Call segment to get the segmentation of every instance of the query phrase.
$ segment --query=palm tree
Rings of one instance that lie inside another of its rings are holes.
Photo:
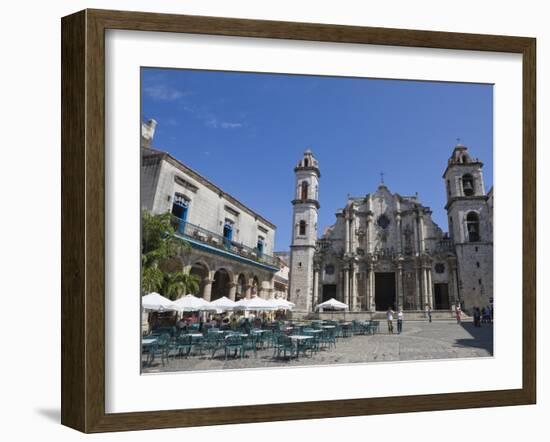
[[[166,274],[164,281],[164,292],[169,299],[174,300],[189,292],[194,293],[198,292],[200,285],[200,278],[196,275],[195,275],[179,271]]]
[[[157,214],[153,214],[146,210],[142,210],[142,259],[143,265],[148,267],[176,256],[190,249],[190,245],[184,239],[175,236],[175,231],[171,223],[171,213]]]
[[[165,279],[165,274],[159,267],[159,265],[184,252],[190,250],[190,245],[184,240],[174,235],[175,231],[171,224],[171,213],[159,214],[153,214],[146,210],[142,210],[142,242],[141,246],[142,260],[142,273],[141,288],[146,293],[158,290],[162,287]]]
[[[164,279],[164,275],[162,271],[157,267],[144,267],[142,269],[141,288],[144,293],[148,293],[160,290],[163,285]]]

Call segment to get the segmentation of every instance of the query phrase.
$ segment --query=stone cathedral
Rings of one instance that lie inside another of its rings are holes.
[[[382,181],[375,192],[359,197],[348,197],[344,208],[336,211],[336,222],[318,237],[319,183],[321,176],[319,163],[310,150],[305,152],[295,168],[296,185],[293,206],[293,225],[290,258],[290,300],[297,304],[296,313],[301,316],[312,312],[318,303],[334,298],[347,304],[351,312],[364,312],[367,316],[390,308],[413,312],[423,311],[428,304],[434,311],[451,311],[458,302],[467,313],[475,306],[482,307],[493,303],[493,191],[485,192],[481,161],[470,156],[467,148],[459,143],[453,150],[443,175],[447,198],[448,232],[444,232],[432,219],[430,208],[422,204],[417,195],[409,196],[393,193]]]

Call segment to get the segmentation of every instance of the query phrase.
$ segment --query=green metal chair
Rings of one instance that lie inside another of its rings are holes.
[[[241,359],[244,357],[244,351],[243,340],[241,336],[236,334],[230,334],[225,337],[224,346],[225,360],[227,360],[227,355],[234,351],[235,357],[238,351]]]
[[[257,356],[257,348],[259,343],[261,339],[261,334],[250,334],[245,338],[243,338],[242,342],[243,356],[247,355],[246,354],[246,351],[253,351],[255,359]]]
[[[162,365],[164,366],[167,359],[170,348],[170,334],[163,334],[157,338],[157,342],[152,345],[149,351],[151,359],[149,365],[151,365],[157,356],[160,356]]]
[[[225,346],[225,340],[223,335],[220,333],[211,332],[213,333],[208,333],[202,344],[202,349],[210,352],[210,358],[213,359],[217,351],[223,349]]]
[[[319,337],[319,345],[320,349],[326,348],[330,349],[332,346],[336,348],[336,344],[335,329],[323,329],[323,330]]]
[[[279,334],[281,335],[277,335],[276,341],[274,345],[274,350],[273,357],[279,358],[283,353],[283,357],[286,359],[288,351],[290,358],[296,353],[295,348],[291,339],[287,336],[283,334]]]
[[[186,357],[190,354],[192,347],[192,336],[188,335],[182,335],[178,337],[177,337],[174,344],[174,349],[176,350],[176,354],[179,356],[185,355]]]

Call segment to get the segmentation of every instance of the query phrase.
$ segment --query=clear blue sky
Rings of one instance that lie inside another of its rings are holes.
[[[445,209],[445,188],[442,175],[457,138],[470,149],[470,153],[484,162],[484,178],[487,191],[493,184],[493,89],[491,85],[334,77],[142,68],[142,119],[154,118],[158,123],[153,146],[168,152],[277,225],[275,250],[288,250],[290,242],[294,175],[293,168],[307,147],[311,148],[320,163],[321,174],[320,189],[319,233],[335,221],[335,211],[345,205],[347,195],[360,196],[375,191],[380,181],[380,171],[385,172],[384,181],[391,191],[407,196],[418,192],[421,202],[433,209],[433,218],[444,231],[448,230]]]

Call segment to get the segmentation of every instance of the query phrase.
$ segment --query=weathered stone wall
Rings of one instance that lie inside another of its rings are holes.
[[[489,305],[493,298],[493,248],[492,243],[464,243],[456,246],[458,264],[459,282],[460,292],[463,303],[463,307],[466,311],[471,312],[472,307],[476,306],[480,308]]]
[[[304,246],[298,246],[292,248],[290,268],[290,285],[289,292],[290,300],[296,304],[296,310],[310,311],[315,306],[312,306],[313,298],[313,258],[315,251],[314,247]]]

